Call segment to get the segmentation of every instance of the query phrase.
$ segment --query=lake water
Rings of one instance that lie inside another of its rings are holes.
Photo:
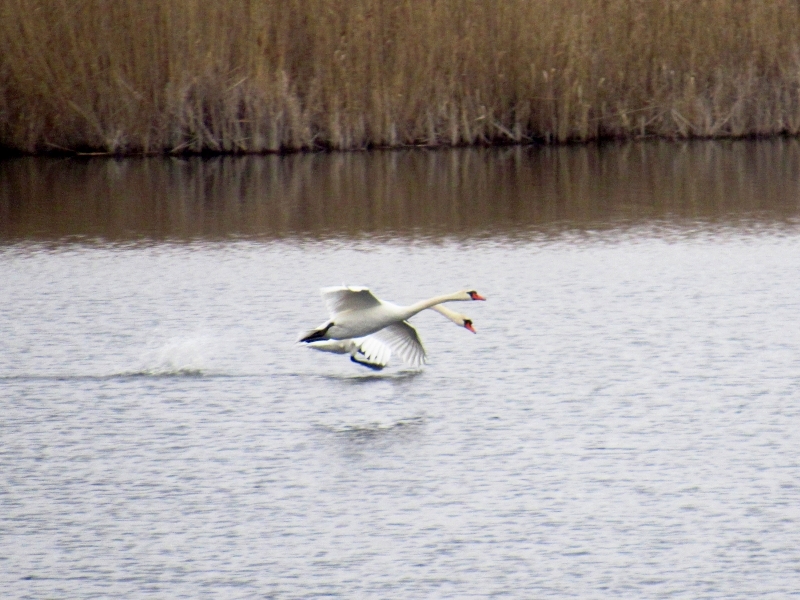
[[[314,598],[752,598],[787,598],[800,589],[800,142],[743,142],[389,152],[204,159],[15,159],[0,162],[0,587],[6,598]],[[396,362],[380,373],[295,344],[298,333],[328,318],[317,289],[342,283],[366,285],[382,298],[405,303],[470,287],[489,300],[450,305],[475,320],[476,336],[427,311],[413,319],[429,350],[429,365],[414,371]]]

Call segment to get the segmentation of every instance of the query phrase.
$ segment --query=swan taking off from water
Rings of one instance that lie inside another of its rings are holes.
[[[409,324],[406,320],[424,310],[445,302],[460,301],[486,300],[475,291],[462,291],[447,295],[439,296],[418,302],[409,306],[401,306],[381,300],[374,296],[368,288],[358,287],[337,287],[322,288],[321,293],[330,313],[331,318],[319,327],[304,334],[298,341],[308,343],[325,340],[345,340],[364,337],[372,334],[387,345],[409,365],[418,366],[425,362],[426,355],[424,347],[415,328]]]
[[[326,340],[307,343],[307,347],[312,349],[339,354],[350,354],[350,361],[375,370],[380,370],[387,366],[392,354],[391,349],[374,335],[366,336],[368,337],[343,340]],[[446,317],[459,326],[476,333],[472,320],[465,316],[440,305],[436,305],[430,308]]]

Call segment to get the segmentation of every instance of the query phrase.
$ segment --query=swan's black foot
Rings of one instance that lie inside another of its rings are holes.
[[[355,363],[368,368],[378,371],[382,370],[385,366],[377,364],[359,360],[354,356],[351,355],[350,360]]]

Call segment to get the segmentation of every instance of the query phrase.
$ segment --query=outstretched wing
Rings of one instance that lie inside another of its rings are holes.
[[[384,367],[389,363],[392,353],[390,347],[382,342],[374,336],[368,336],[359,340],[360,342],[357,347],[357,354],[360,362],[369,362],[370,364],[377,365]]]
[[[331,317],[339,313],[350,310],[361,310],[373,307],[380,304],[380,300],[374,296],[368,288],[360,287],[345,287],[337,286],[335,287],[327,287],[321,289],[322,296]]]
[[[406,321],[402,321],[388,326],[372,335],[386,344],[409,366],[416,367],[425,363],[427,359],[425,348],[415,328]]]
[[[375,370],[380,370],[387,366],[391,357],[391,349],[385,344],[377,339],[373,336],[369,336],[365,338],[360,338],[353,340],[356,344],[356,348],[351,354],[351,361]]]

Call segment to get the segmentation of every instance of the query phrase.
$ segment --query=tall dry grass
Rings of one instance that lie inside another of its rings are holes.
[[[112,152],[258,152],[320,147],[353,148],[415,144],[448,145],[535,140],[562,141],[631,136],[734,136],[800,133],[800,3],[793,0],[215,0],[4,0],[0,5],[0,145],[25,151],[79,149]]]

